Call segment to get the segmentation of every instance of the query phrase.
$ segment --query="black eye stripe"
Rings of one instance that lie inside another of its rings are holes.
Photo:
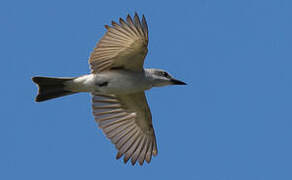
[[[155,72],[156,75],[168,78],[172,77],[166,72],[162,71],[159,71]]]
[[[169,74],[166,72],[162,72],[162,75],[165,77],[169,77]]]

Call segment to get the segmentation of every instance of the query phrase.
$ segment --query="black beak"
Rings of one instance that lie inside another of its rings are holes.
[[[171,79],[171,82],[175,85],[188,85],[186,83],[175,79]]]

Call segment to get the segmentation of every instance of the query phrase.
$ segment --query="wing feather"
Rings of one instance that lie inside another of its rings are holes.
[[[146,155],[149,144],[149,139],[146,135],[145,138],[145,139],[143,148],[138,158],[139,164],[142,165],[143,165]]]
[[[124,124],[125,125],[119,128],[115,129],[115,131],[110,132],[105,135],[110,139],[113,140],[114,138],[118,140],[113,144],[115,144],[119,143],[117,142],[120,141],[122,137],[131,132],[128,132],[128,129],[133,129],[133,126],[135,126],[135,123],[133,122],[128,122]],[[116,138],[114,137],[119,136]]]
[[[148,149],[146,153],[146,162],[149,163],[150,163],[152,156],[153,144],[151,143],[149,143],[149,145]]]
[[[124,126],[123,129],[122,129],[115,134],[112,138],[111,141],[112,139],[112,143],[116,144],[117,143],[125,136],[130,133],[130,132],[134,130],[135,126],[133,123],[131,123],[129,124]]]
[[[148,40],[148,26],[146,20],[146,19],[143,14],[142,21],[142,26],[144,33],[144,34],[147,38]]]
[[[119,24],[113,21],[112,22],[112,26],[104,25],[107,30],[106,33],[97,44],[91,55],[89,59],[89,63],[91,67],[92,73],[96,73],[108,70],[112,68],[121,67],[129,70],[136,71],[142,71],[145,57],[147,53],[148,39],[148,28],[145,17],[143,16],[141,22],[136,12],[133,20],[130,15],[127,16],[126,21],[121,18],[119,20]]]
[[[141,138],[140,142],[139,143],[139,144],[136,149],[132,154],[133,154],[131,160],[132,165],[136,165],[135,164],[142,150],[145,145],[144,143],[145,141],[145,137],[144,134]]]
[[[132,138],[133,139],[132,143],[129,144],[127,143],[124,144],[126,145],[122,146],[126,148],[126,152],[123,154],[125,154],[124,157],[124,161],[125,163],[128,162],[128,161],[131,157],[141,141],[141,135],[139,132],[136,137]]]
[[[124,163],[128,162],[130,158],[133,165],[138,161],[141,166],[145,160],[149,163],[151,160],[151,156],[157,154],[155,135],[152,125],[152,119],[150,110],[148,106],[146,98],[144,92],[139,93],[123,95],[115,95],[93,94],[92,101],[93,114],[98,125],[103,131],[107,138],[109,138],[115,146],[118,151],[116,158],[119,159],[124,155]]]

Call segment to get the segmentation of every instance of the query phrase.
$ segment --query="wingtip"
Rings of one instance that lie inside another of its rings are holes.
[[[126,19],[129,24],[133,24],[133,21],[130,15],[128,14],[126,18]]]
[[[119,24],[114,21],[111,22],[111,24],[114,26]]]
[[[121,18],[119,18],[119,23],[122,24],[126,22]]]
[[[118,152],[116,156],[116,158],[117,160],[121,158],[123,154],[120,152]]]
[[[125,165],[129,160],[130,158],[130,156],[126,156],[125,154],[123,161],[124,160]]]
[[[142,23],[146,24],[147,26],[147,22],[145,17],[143,13],[142,18]]]
[[[104,25],[104,26],[108,31],[110,28],[110,26],[108,25]]]
[[[151,157],[148,157],[145,159],[148,164],[151,162]]]

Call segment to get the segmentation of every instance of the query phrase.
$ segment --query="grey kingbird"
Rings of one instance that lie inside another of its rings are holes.
[[[171,85],[185,85],[185,83],[173,78],[170,74],[163,70],[159,69],[143,69],[144,60],[148,50],[148,28],[144,14],[141,21],[136,12],[133,19],[128,15],[125,22],[121,17],[118,24],[113,21],[111,26],[106,25],[107,32],[97,44],[90,56],[89,61],[91,69],[91,73],[83,76],[71,78],[33,77],[32,80],[38,85],[39,89],[38,94],[35,100],[39,102],[59,97],[82,92],[88,92],[92,94],[92,110],[96,121],[106,136],[115,146],[118,151],[116,158],[118,159],[123,156],[125,164],[130,158],[133,165],[138,161],[141,166],[145,160],[149,163],[152,157],[157,155],[157,147],[155,135],[152,123],[152,117],[145,95],[144,91],[156,87]]]

